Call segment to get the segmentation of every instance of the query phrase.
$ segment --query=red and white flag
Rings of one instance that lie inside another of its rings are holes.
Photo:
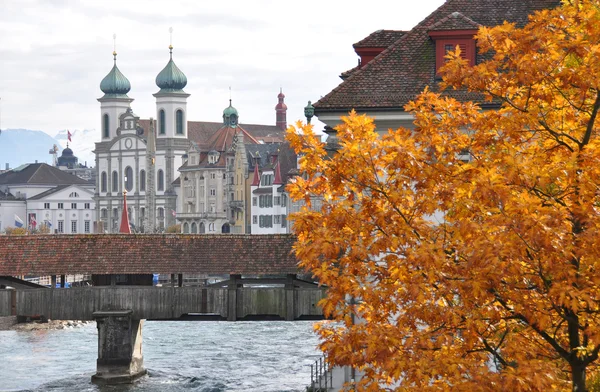
[[[68,131],[68,141],[71,142],[72,141],[71,138],[72,135],[68,129],[67,133]]]
[[[176,217],[176,211],[174,210],[172,210],[172,216],[175,217]]]

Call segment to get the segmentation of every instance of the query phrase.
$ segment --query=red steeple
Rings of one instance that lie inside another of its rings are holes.
[[[287,120],[286,118],[287,106],[284,102],[285,95],[282,92],[281,87],[278,96],[278,103],[275,108],[276,112],[276,126],[283,130],[287,130]]]
[[[273,161],[275,174],[274,175],[274,180],[273,184],[275,185],[279,185],[283,184],[280,171],[280,163],[277,154],[274,154]]]
[[[257,152],[257,156],[254,157],[254,174],[253,181],[251,185],[252,186],[260,186],[260,176],[258,166],[258,154]]]
[[[123,209],[120,228],[119,233],[124,233],[131,234],[130,226],[128,217],[128,213],[126,199],[126,191],[124,191],[123,194]]]

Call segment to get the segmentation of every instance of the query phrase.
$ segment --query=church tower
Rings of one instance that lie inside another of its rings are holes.
[[[116,61],[117,54],[115,50],[113,53],[114,63],[113,67],[100,84],[100,89],[105,95],[97,100],[101,103],[101,142],[108,141],[117,136],[117,129],[120,125],[119,120],[120,116],[128,110],[132,101],[127,95],[131,88],[130,82],[120,71],[117,66]]]
[[[285,95],[282,92],[281,87],[278,96],[278,103],[275,108],[276,112],[276,126],[285,131],[287,128],[287,120],[286,118],[287,106],[284,102]]]
[[[173,46],[169,45],[170,59],[166,66],[156,77],[156,85],[160,88],[159,92],[155,93],[157,110],[157,139],[168,138],[176,138],[187,139],[187,98],[191,95],[184,92],[183,89],[187,84],[187,79],[184,73],[175,65],[172,56]]]

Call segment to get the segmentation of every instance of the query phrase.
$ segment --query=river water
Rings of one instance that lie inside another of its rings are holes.
[[[310,365],[320,356],[316,346],[318,342],[316,335],[312,332],[313,321],[260,321],[242,322],[208,321],[146,321],[143,330],[143,344],[144,364],[149,374],[132,385],[107,387],[99,387],[90,383],[90,376],[94,374],[97,355],[97,332],[95,324],[64,330],[21,332],[11,331],[0,331],[0,391],[33,391],[37,392],[60,391],[145,392],[196,391],[209,392],[234,391],[304,391],[310,380]]]

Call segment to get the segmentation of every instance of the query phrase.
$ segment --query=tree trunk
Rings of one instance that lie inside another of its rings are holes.
[[[576,365],[572,365],[571,369],[572,377],[573,392],[587,392],[586,385],[586,367],[580,363]]]

